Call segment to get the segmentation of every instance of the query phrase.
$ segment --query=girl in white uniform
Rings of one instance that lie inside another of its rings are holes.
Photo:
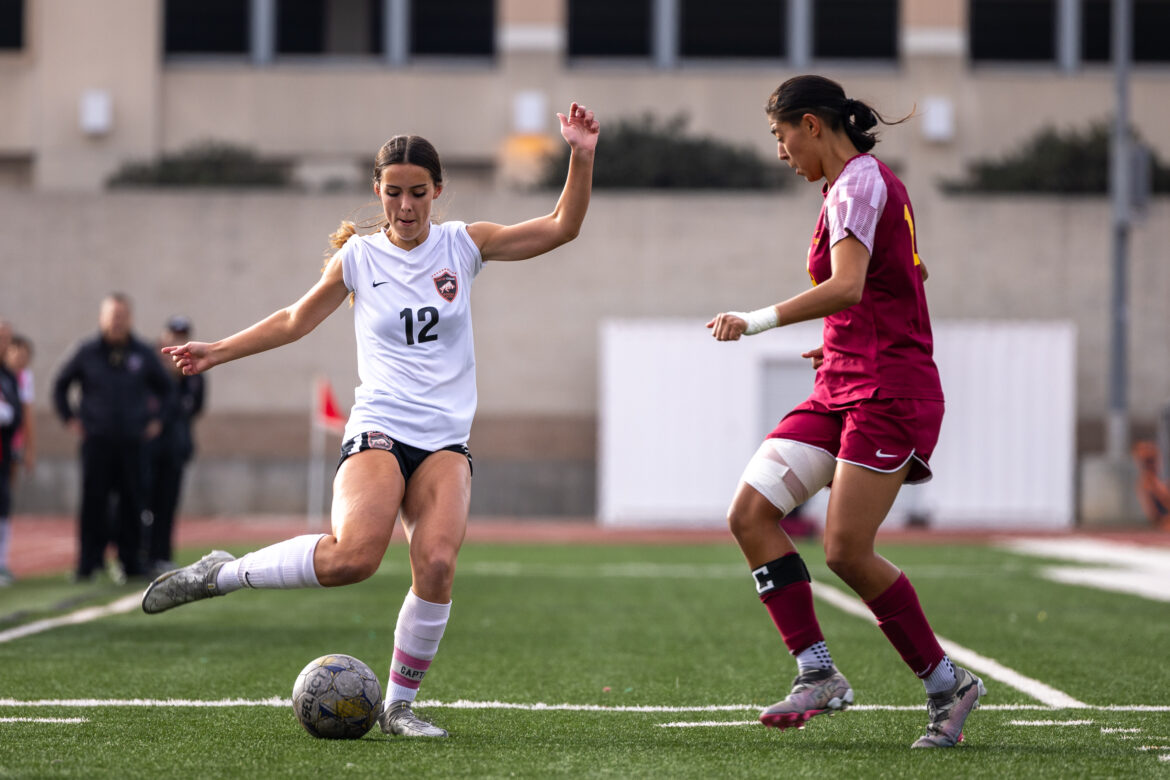
[[[215,343],[194,342],[163,348],[185,374],[196,374],[222,363],[291,343],[311,331],[352,295],[360,378],[334,483],[331,534],[302,535],[236,558],[217,550],[192,565],[159,576],[143,595],[143,610],[152,614],[192,601],[245,588],[291,588],[347,585],[369,578],[381,563],[400,512],[409,547],[412,582],[398,617],[386,706],[378,722],[387,734],[442,737],[448,733],[417,716],[410,707],[434,656],[448,619],[456,558],[467,529],[472,467],[466,445],[476,404],[475,367],[469,296],[472,282],[484,262],[522,260],[543,254],[577,237],[590,201],[593,160],[600,127],[592,111],[573,102],[567,116],[559,113],[561,133],[571,150],[567,182],[552,213],[510,227],[484,222],[431,224],[430,211],[444,184],[435,147],[417,136],[395,136],[382,147],[375,161],[373,181],[386,221],[378,233],[359,237],[349,222],[331,236],[337,251],[327,263],[321,279],[297,302],[233,336]]]

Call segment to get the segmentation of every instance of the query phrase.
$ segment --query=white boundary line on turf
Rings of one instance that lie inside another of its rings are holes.
[[[42,723],[65,724],[79,724],[88,722],[88,718],[81,717],[67,718],[39,717],[0,717],[0,723]]]
[[[681,713],[758,712],[762,707],[758,704],[710,705],[618,705],[525,703],[460,700],[446,702],[435,700],[420,700],[415,704],[420,708],[451,709],[639,713]],[[237,698],[213,700],[178,699],[48,699],[24,700],[0,697],[0,708],[32,708],[55,707],[93,708],[108,707],[174,707],[211,708],[242,707],[291,707],[291,699],[275,696],[262,699],[243,699]],[[1062,709],[1038,704],[994,704],[981,706],[981,710],[1009,712],[1052,712]],[[1111,705],[1089,708],[1099,712],[1170,712],[1170,705]],[[899,705],[859,704],[850,706],[850,711],[921,711],[922,705]]]
[[[973,671],[987,676],[1018,690],[1050,707],[1059,708],[1091,708],[1088,704],[1079,701],[1068,695],[1037,680],[1025,676],[993,660],[941,636],[936,635],[939,643],[951,659]],[[876,619],[870,610],[859,600],[831,586],[815,582],[811,584],[815,596],[850,614],[876,623]]]
[[[22,638],[62,626],[86,623],[103,617],[130,612],[141,603],[141,593],[133,593],[104,606],[85,608],[60,617],[46,619],[9,629],[0,632],[0,644]]]

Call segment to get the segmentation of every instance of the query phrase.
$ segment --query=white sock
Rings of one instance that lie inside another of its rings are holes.
[[[923,679],[927,695],[951,690],[955,686],[956,678],[954,666],[947,655],[942,660],[928,676]]]
[[[390,670],[389,687],[386,698],[388,702],[403,701],[414,702],[423,678],[437,652],[438,646],[448,621],[451,603],[437,604],[420,599],[411,589],[404,600],[395,629],[394,656]]]
[[[316,546],[327,534],[313,534],[299,536],[249,553],[238,559],[225,563],[220,569],[216,577],[217,588],[224,594],[243,588],[288,589],[311,587],[321,587],[314,570],[313,559]]]
[[[9,553],[11,529],[10,517],[2,517],[0,520],[0,569],[5,569],[9,568]],[[0,478],[5,478],[1,474]]]
[[[795,656],[798,664],[798,671],[802,673],[811,669],[830,669],[834,666],[831,655],[823,639],[806,648]]]

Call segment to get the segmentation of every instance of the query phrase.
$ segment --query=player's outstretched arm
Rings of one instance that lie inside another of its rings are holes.
[[[753,335],[768,329],[824,317],[854,305],[862,299],[870,256],[865,246],[854,237],[849,236],[835,243],[831,251],[832,272],[829,279],[783,302],[753,312],[724,312],[713,317],[706,325],[712,332],[713,337],[720,341],[734,341],[745,335]]]
[[[225,339],[213,343],[191,342],[182,345],[162,347],[162,352],[168,355],[184,374],[191,375],[206,371],[216,365],[278,347],[296,340],[310,332],[341,304],[348,294],[343,278],[340,259],[335,257],[328,262],[320,280],[297,302],[272,314],[260,322]]]
[[[468,226],[469,235],[479,248],[484,261],[510,261],[527,259],[540,255],[574,239],[578,234],[585,217],[591,196],[593,164],[600,126],[592,110],[573,102],[567,115],[557,113],[562,135],[571,149],[568,174],[563,191],[554,209],[550,214],[514,225],[507,226],[484,222],[474,223]]]

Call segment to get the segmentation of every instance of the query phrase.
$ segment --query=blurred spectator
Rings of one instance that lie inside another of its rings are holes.
[[[11,492],[11,477],[13,461],[13,440],[21,425],[23,412],[17,378],[0,362],[0,586],[8,586],[12,581],[9,560]],[[0,355],[5,353],[11,340],[11,327],[6,321],[0,320]]]
[[[17,378],[23,413],[23,423],[14,440],[14,452],[17,462],[23,465],[25,473],[31,475],[35,469],[36,457],[36,435],[34,415],[35,383],[31,363],[33,352],[31,341],[23,335],[13,334],[6,351],[2,353],[4,363],[9,372]]]
[[[141,576],[144,572],[140,551],[141,519],[144,504],[142,487],[143,443],[157,436],[173,404],[173,387],[154,348],[133,336],[130,299],[116,292],[103,299],[100,310],[98,335],[81,343],[59,372],[53,387],[54,405],[61,420],[81,438],[82,491],[79,519],[80,552],[75,574],[78,581],[89,580],[102,563],[108,538],[106,524],[111,498],[117,497],[118,517],[114,533],[122,575]],[[69,395],[75,385],[81,393],[75,409]]]
[[[170,414],[163,418],[162,432],[147,445],[147,456],[145,489],[147,510],[144,516],[147,534],[147,571],[152,577],[174,568],[172,549],[174,522],[180,498],[183,473],[194,452],[192,421],[202,412],[205,390],[204,374],[184,375],[171,361],[167,361],[167,367],[176,388],[175,400]],[[160,347],[186,343],[191,335],[191,323],[187,317],[173,316],[167,322],[160,339]]]

